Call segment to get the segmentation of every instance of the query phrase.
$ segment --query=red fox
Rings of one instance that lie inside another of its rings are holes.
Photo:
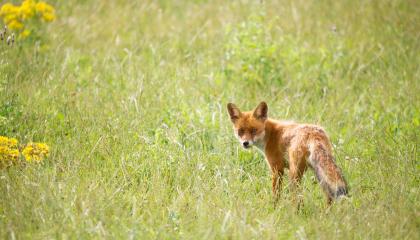
[[[233,103],[229,103],[227,107],[234,129],[235,135],[238,139],[243,147],[247,149],[255,146],[263,152],[272,173],[272,190],[274,195],[278,196],[285,167],[289,167],[289,175],[292,187],[294,190],[299,183],[305,170],[309,167],[313,169],[319,182],[327,197],[328,205],[334,200],[347,195],[348,191],[346,182],[339,167],[335,163],[332,153],[332,146],[326,133],[320,126],[307,124],[301,124],[290,122],[278,121],[268,118],[268,107],[265,102],[261,102],[253,111],[242,112]]]

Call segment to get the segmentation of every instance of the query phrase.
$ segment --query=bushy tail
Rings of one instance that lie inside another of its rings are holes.
[[[329,201],[340,198],[348,194],[348,190],[346,182],[339,167],[335,163],[334,158],[331,152],[328,147],[321,143],[317,142],[310,144],[310,155],[309,159],[312,166],[319,182],[328,197]]]

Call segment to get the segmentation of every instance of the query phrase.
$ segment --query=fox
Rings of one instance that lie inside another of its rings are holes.
[[[335,162],[332,152],[332,145],[326,132],[323,128],[317,125],[296,123],[291,121],[281,121],[268,118],[268,105],[263,100],[254,110],[242,112],[234,103],[227,103],[227,108],[233,127],[235,135],[244,149],[249,149],[256,146],[264,155],[272,174],[272,191],[274,196],[278,198],[284,172],[287,167],[289,170],[289,177],[292,190],[295,190],[299,184],[305,171],[310,168],[314,171],[317,179],[326,196],[327,204],[331,205],[332,202],[348,195],[348,187],[341,170]]]

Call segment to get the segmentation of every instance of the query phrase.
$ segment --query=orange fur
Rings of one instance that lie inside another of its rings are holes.
[[[256,146],[263,152],[272,173],[272,188],[273,194],[278,195],[282,177],[285,168],[289,167],[289,175],[293,190],[298,185],[305,171],[308,167],[314,170],[318,180],[327,197],[328,203],[337,198],[347,195],[347,185],[341,171],[335,163],[332,153],[332,149],[330,141],[325,131],[320,127],[316,125],[277,121],[268,118],[268,107],[266,103],[262,102],[253,111],[241,112],[234,104],[229,103],[227,107],[234,127],[235,134],[242,145],[246,148]]]

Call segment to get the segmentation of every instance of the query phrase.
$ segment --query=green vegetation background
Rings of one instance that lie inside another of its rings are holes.
[[[0,72],[0,135],[19,138],[21,142],[38,141],[49,143],[51,155],[42,165],[19,166],[0,171],[0,238],[86,238],[209,239],[276,239],[281,238],[316,239],[414,239],[420,236],[419,176],[420,110],[420,5],[418,1],[349,1],[250,1],[131,1],[49,1],[57,8],[57,21],[48,25],[42,42],[29,39],[20,42],[12,49],[2,46]],[[229,100],[246,109],[253,108],[261,100],[268,101],[270,117],[322,124],[326,128],[335,147],[336,159],[349,182],[351,197],[327,210],[322,192],[309,171],[305,176],[302,187],[305,206],[298,214],[292,206],[286,180],[278,207],[274,207],[270,189],[270,175],[262,156],[255,151],[243,151],[234,138],[225,107]]]

